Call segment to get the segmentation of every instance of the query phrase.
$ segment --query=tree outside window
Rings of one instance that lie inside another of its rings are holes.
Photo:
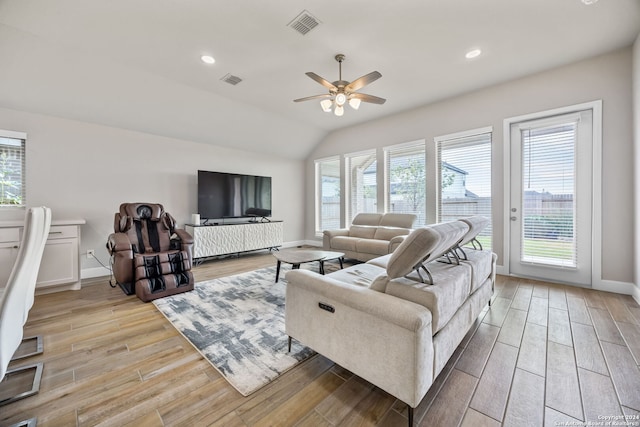
[[[425,145],[424,140],[387,147],[385,149],[385,153],[388,175],[386,194],[386,209],[390,212],[413,214],[417,217],[413,227],[420,227],[426,225],[426,168]]]
[[[24,206],[24,201],[24,140],[2,137],[0,135],[0,206]]]

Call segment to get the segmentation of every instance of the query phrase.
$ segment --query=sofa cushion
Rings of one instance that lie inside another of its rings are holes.
[[[369,264],[360,264],[352,266],[327,274],[326,276],[339,281],[359,286],[370,287],[373,282],[375,281],[378,276],[385,276],[385,269]]]
[[[369,287],[371,289],[380,292],[385,293],[386,291],[387,284],[389,283],[389,278],[386,274],[382,274],[378,276],[377,276],[372,282]]]
[[[393,254],[389,254],[374,258],[368,261],[367,260],[367,264],[372,264],[379,267],[383,268],[386,270],[389,260],[392,255]]]
[[[379,223],[380,226],[394,227],[398,227],[411,229],[417,217],[413,214],[393,213],[385,213],[382,217]]]
[[[434,285],[425,284],[418,281],[414,271],[408,278],[404,277],[397,278],[388,282],[385,293],[423,305],[431,311],[433,320],[432,327],[432,333],[434,334],[443,328],[469,296],[471,275],[471,267],[467,264],[448,264],[435,261],[428,264],[428,268],[434,278]]]
[[[377,227],[368,226],[352,225],[349,231],[349,236],[352,237],[362,238],[369,239],[373,239],[376,232]]]
[[[356,251],[365,254],[384,255],[389,253],[389,244],[390,244],[388,240],[364,239],[359,239],[356,243]]]
[[[386,240],[388,241],[397,236],[402,236],[410,234],[410,230],[405,228],[389,227],[377,227],[373,238],[380,240]]]
[[[467,256],[467,260],[462,260],[461,263],[468,264],[471,268],[471,287],[470,292],[473,293],[477,289],[490,277],[492,270],[492,252],[488,250],[479,250],[467,249],[465,252]]]
[[[431,227],[424,227],[411,232],[405,240],[401,243],[388,260],[387,269],[388,276],[392,279],[404,276],[410,273],[415,266],[422,261],[441,240],[441,235]]]
[[[330,250],[347,251],[356,251],[356,242],[360,239],[356,237],[342,236],[336,236],[331,239],[331,245]]]

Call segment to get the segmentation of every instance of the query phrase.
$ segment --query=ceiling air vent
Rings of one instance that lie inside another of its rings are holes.
[[[306,10],[304,10],[287,25],[292,28],[304,36],[321,22]]]
[[[221,80],[232,85],[236,85],[242,81],[242,79],[229,73],[228,73],[219,80]]]

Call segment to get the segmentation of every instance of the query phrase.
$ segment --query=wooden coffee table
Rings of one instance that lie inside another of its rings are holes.
[[[324,262],[330,260],[338,259],[340,264],[340,268],[343,269],[343,261],[344,253],[338,252],[318,250],[281,250],[272,254],[277,260],[277,267],[275,281],[278,283],[281,263],[285,263],[292,264],[292,269],[299,269],[301,263],[305,263],[318,261],[320,274],[324,274]]]

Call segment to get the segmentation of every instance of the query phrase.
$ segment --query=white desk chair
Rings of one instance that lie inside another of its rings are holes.
[[[0,298],[0,406],[34,394],[38,392],[43,368],[42,363],[20,367],[9,371],[8,366],[14,353],[22,341],[24,325],[27,321],[28,313],[34,302],[35,284],[45,244],[49,231],[51,219],[50,209],[42,207],[28,209],[25,218],[25,222],[21,244],[17,258],[6,286],[1,290]],[[12,396],[4,396],[3,389],[15,390],[10,382],[12,377],[20,377],[28,370],[35,370],[34,379],[31,389]]]

